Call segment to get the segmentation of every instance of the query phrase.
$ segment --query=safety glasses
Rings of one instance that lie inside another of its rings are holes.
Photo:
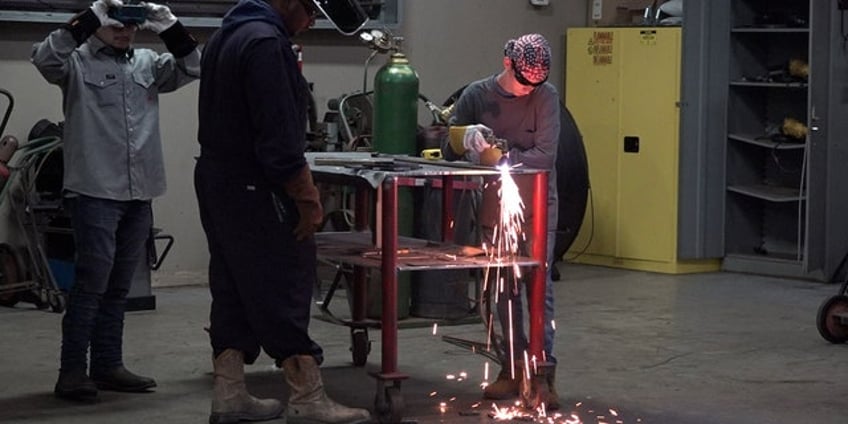
[[[537,87],[545,83],[548,77],[538,82],[531,82],[525,78],[517,68],[514,60],[510,60],[512,67],[513,73],[517,82],[524,86],[533,87]]]

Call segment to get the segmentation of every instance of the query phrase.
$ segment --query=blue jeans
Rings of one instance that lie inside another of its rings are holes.
[[[79,195],[65,198],[65,208],[70,213],[75,243],[75,281],[70,291],[68,304],[62,324],[61,371],[87,370],[89,345],[91,349],[91,374],[123,365],[122,356],[122,338],[126,298],[131,286],[134,272],[143,255],[152,224],[151,201],[115,201]]]

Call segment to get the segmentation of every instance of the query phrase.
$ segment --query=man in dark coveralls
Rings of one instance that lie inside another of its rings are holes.
[[[199,140],[202,150],[195,169],[195,187],[210,253],[209,281],[212,298],[210,328],[214,370],[214,387],[210,423],[225,423],[274,419],[283,414],[283,405],[275,399],[257,399],[246,392],[243,365],[255,362],[261,349],[282,364],[291,393],[285,414],[291,422],[354,423],[370,418],[368,410],[345,407],[329,399],[324,390],[319,367],[323,359],[322,349],[309,337],[308,328],[312,291],[316,276],[316,247],[313,235],[324,217],[319,196],[304,156],[308,91],[306,83],[299,70],[290,38],[308,29],[321,12],[344,34],[353,34],[368,20],[355,0],[241,0],[224,17],[221,28],[208,40],[201,65],[202,75],[199,98]]]

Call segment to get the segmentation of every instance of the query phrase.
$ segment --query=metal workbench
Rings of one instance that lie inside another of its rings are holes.
[[[453,245],[453,204],[454,189],[462,177],[481,176],[485,179],[498,179],[500,172],[492,168],[475,166],[462,162],[433,161],[406,156],[348,152],[344,153],[322,152],[306,154],[315,182],[355,187],[354,226],[351,232],[323,232],[315,234],[320,260],[353,266],[351,319],[342,323],[350,327],[354,364],[367,353],[367,333],[363,330],[374,323],[366,319],[367,298],[366,269],[379,269],[382,277],[382,314],[379,321],[382,339],[381,370],[372,374],[377,379],[377,392],[375,398],[375,416],[380,423],[400,423],[405,409],[400,383],[409,376],[398,369],[398,340],[397,279],[399,271],[527,266],[531,269],[527,279],[530,296],[528,303],[530,326],[528,355],[543,359],[545,273],[548,175],[546,171],[516,168],[514,174],[533,174],[533,196],[525,205],[533,210],[531,255],[494,263],[473,247]],[[440,184],[442,196],[442,242],[437,242],[398,236],[398,187],[420,185],[426,179]],[[526,402],[534,403],[543,384],[542,379],[532,377],[529,392],[521,394]],[[373,230],[368,228],[372,203],[376,215]]]

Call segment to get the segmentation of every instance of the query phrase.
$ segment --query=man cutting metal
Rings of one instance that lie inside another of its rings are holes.
[[[551,52],[548,41],[541,34],[526,34],[507,42],[504,49],[503,68],[499,73],[471,83],[457,100],[446,145],[442,149],[447,160],[465,159],[477,164],[492,166],[498,164],[549,170],[547,259],[546,272],[544,358],[538,359],[555,364],[556,360],[552,353],[554,333],[554,298],[550,271],[557,219],[557,196],[555,167],[560,125],[559,97],[555,87],[547,81],[550,72]],[[504,346],[505,355],[500,360],[502,367],[495,382],[485,387],[484,396],[491,399],[505,399],[518,396],[528,342],[524,328],[521,284],[512,284],[497,296],[498,313],[505,340],[512,346]],[[482,206],[479,219],[485,236],[490,244],[499,218],[498,186],[490,183],[482,195]],[[559,409],[559,399],[555,390],[554,368],[546,374],[548,399],[542,399],[548,409]],[[532,187],[530,179],[517,175],[515,179],[524,202],[530,198]],[[525,228],[532,228],[533,210],[525,212]],[[530,246],[532,235],[528,231],[526,244]]]

